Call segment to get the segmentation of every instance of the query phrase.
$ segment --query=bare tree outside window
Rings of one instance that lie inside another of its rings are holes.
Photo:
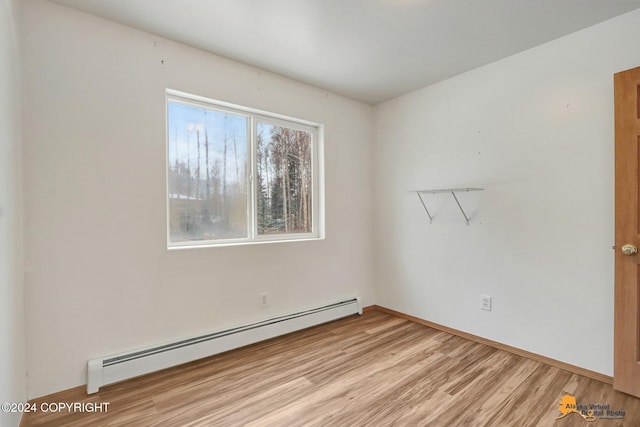
[[[268,124],[258,123],[257,128],[257,152],[258,204],[259,208],[258,217],[258,234],[291,233],[308,233],[312,231],[312,202],[311,198],[312,190],[312,135],[308,132]]]
[[[227,113],[175,102],[169,102],[168,107],[169,136],[168,153],[168,172],[170,239],[173,242],[200,240],[212,240],[247,237],[247,196],[248,186],[246,178],[247,162],[247,118]]]

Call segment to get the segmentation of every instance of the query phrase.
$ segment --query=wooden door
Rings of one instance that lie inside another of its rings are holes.
[[[615,102],[615,293],[614,388],[623,392],[640,397],[640,257],[633,249],[640,246],[640,188],[639,184],[640,148],[640,67],[614,74]]]

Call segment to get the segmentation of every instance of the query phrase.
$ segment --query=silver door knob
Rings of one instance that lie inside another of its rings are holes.
[[[634,255],[638,253],[638,249],[636,246],[629,244],[624,244],[626,245],[622,246],[621,250],[624,255],[630,256]]]

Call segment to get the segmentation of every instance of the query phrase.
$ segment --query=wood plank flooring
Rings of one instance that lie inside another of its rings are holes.
[[[360,316],[354,316],[181,366],[102,388],[99,393],[88,396],[79,388],[44,398],[34,402],[109,402],[107,413],[44,413],[26,414],[23,425],[28,426],[343,426],[607,426],[640,426],[640,400],[613,390],[610,385],[418,324],[373,309]],[[574,412],[558,420],[560,398],[567,393],[576,396],[578,404],[609,404],[612,410],[625,410],[623,420],[603,419],[590,423]]]

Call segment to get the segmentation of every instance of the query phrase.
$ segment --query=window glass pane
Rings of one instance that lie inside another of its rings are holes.
[[[258,233],[263,235],[267,234],[312,233],[312,134],[308,132],[264,123],[257,123],[256,143],[257,147],[256,159],[257,181],[257,213]]]
[[[248,238],[247,213],[247,151],[248,141],[246,117],[196,106],[168,101],[168,159],[169,233],[171,242],[244,238]]]

